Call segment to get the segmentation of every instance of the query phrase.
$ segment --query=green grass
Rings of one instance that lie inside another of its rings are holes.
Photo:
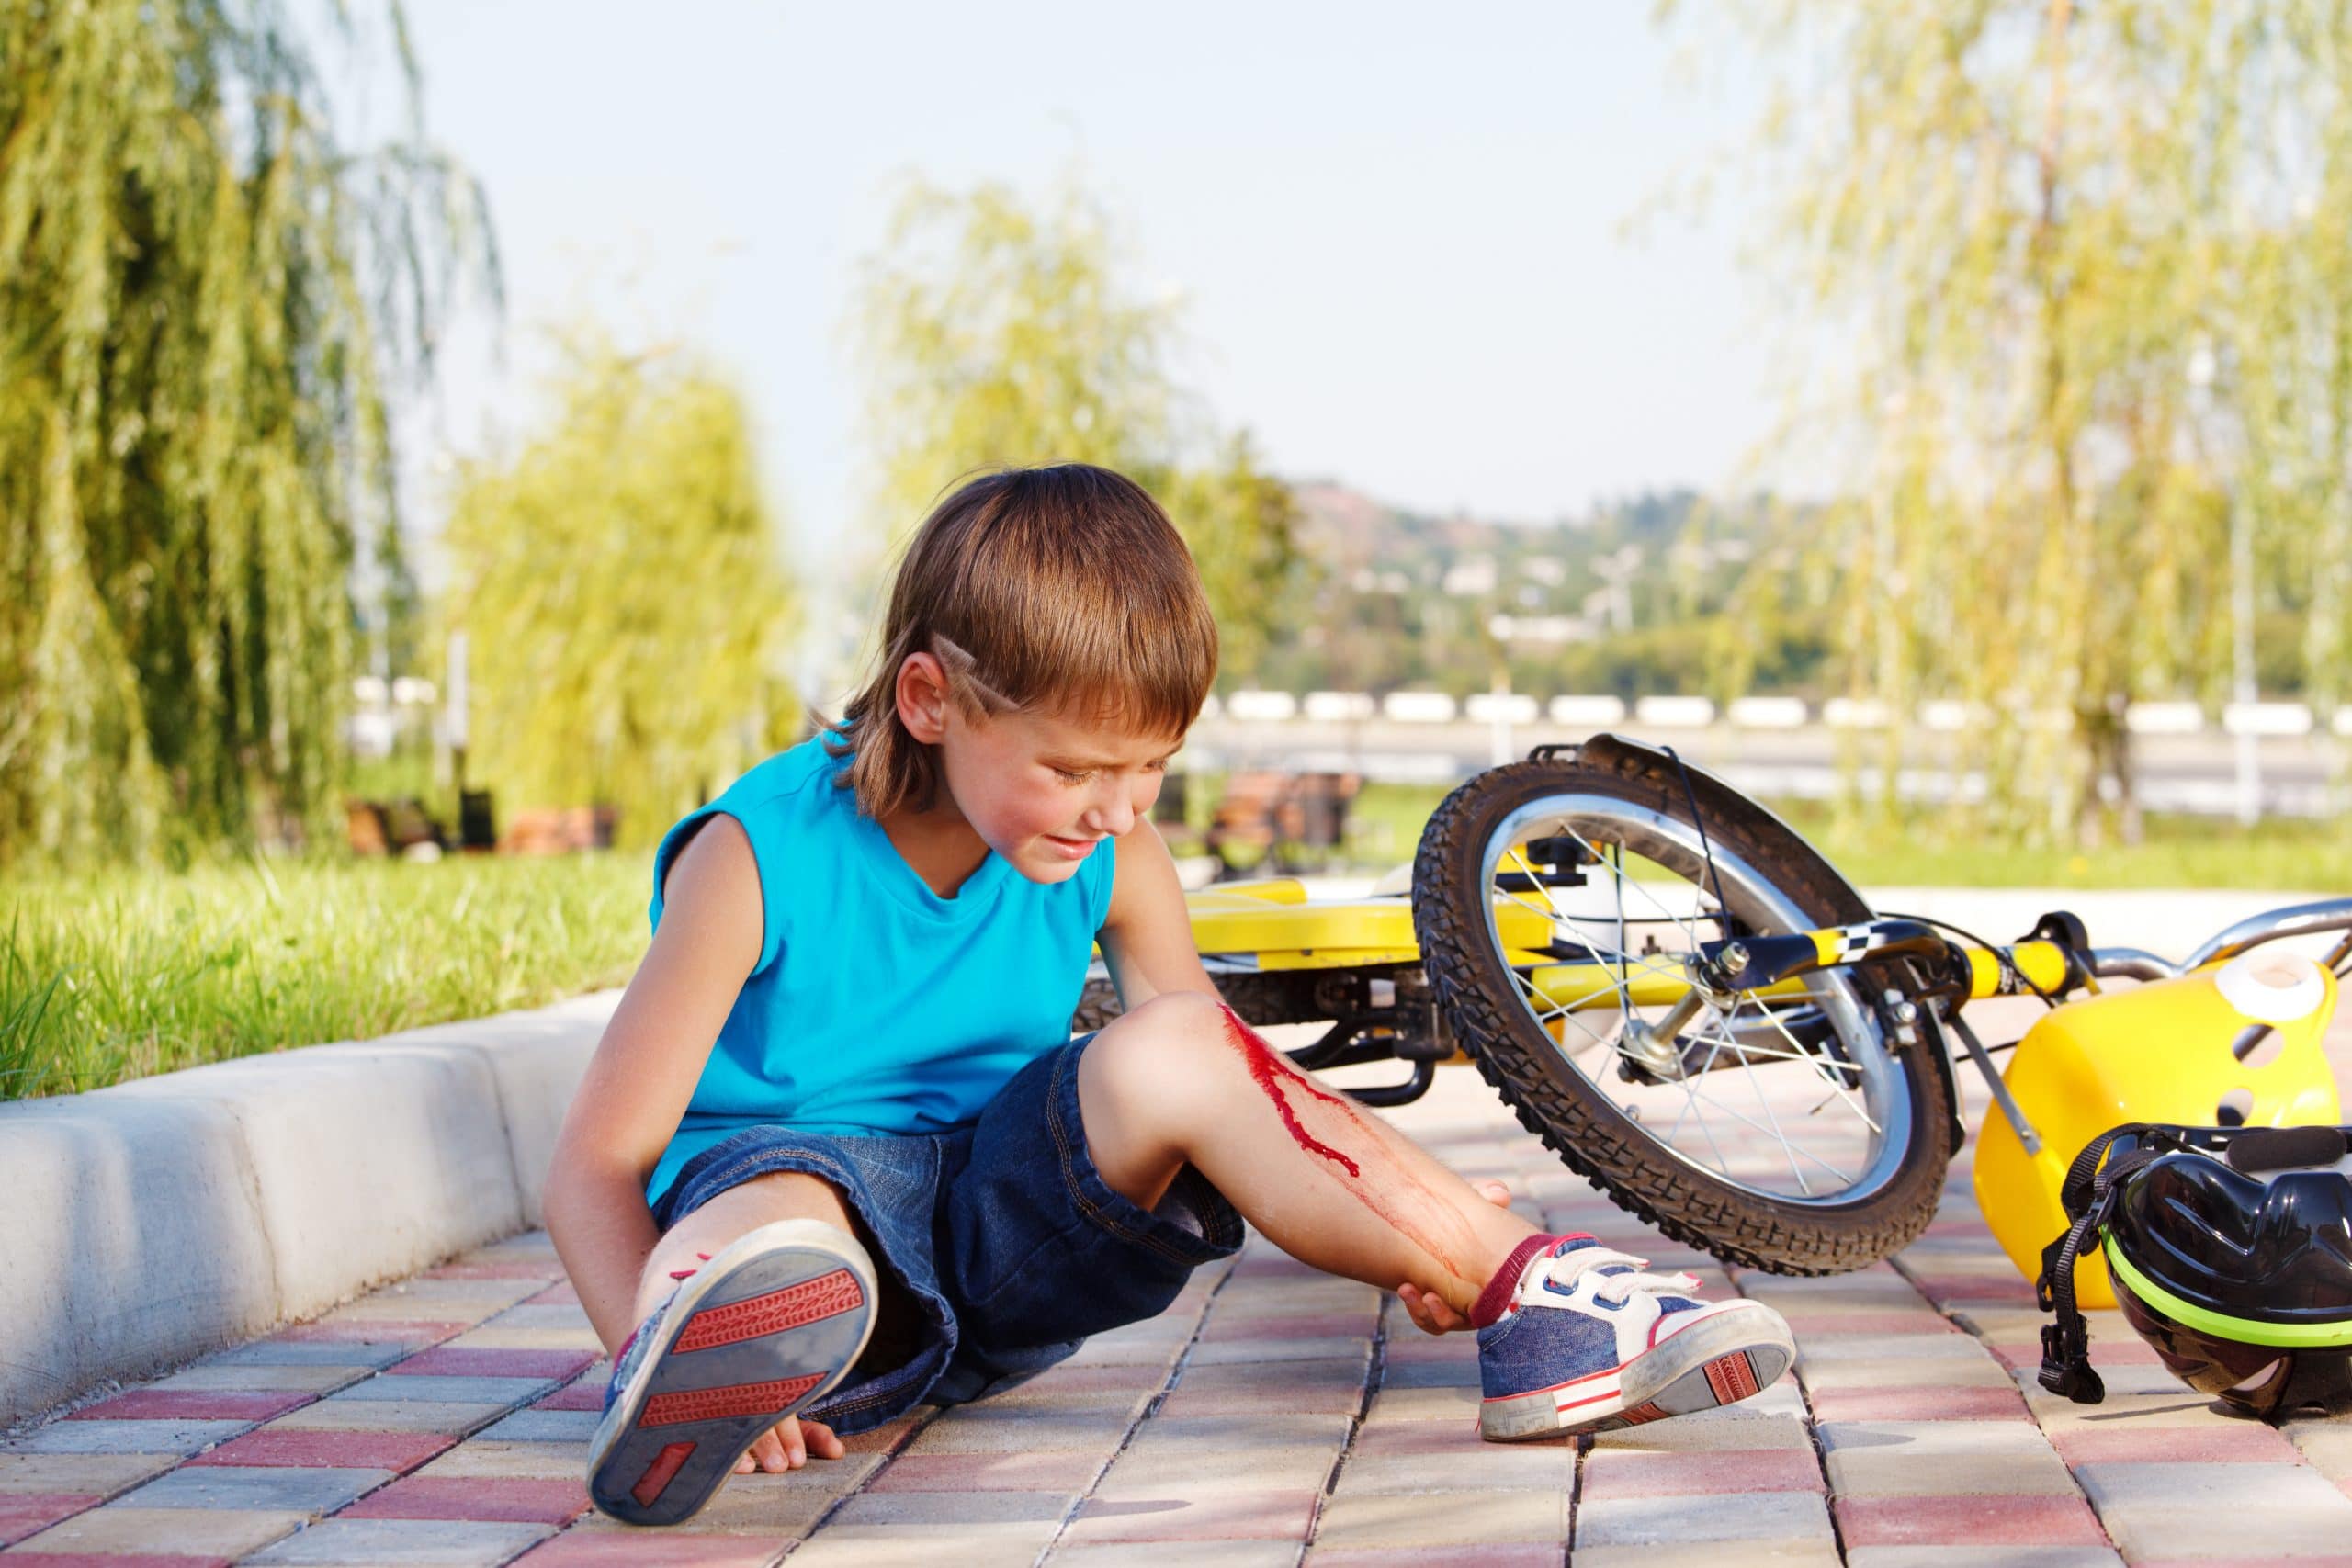
[[[381,861],[321,864],[253,862],[165,875],[125,872],[69,878],[17,878],[0,886],[0,1099],[75,1092],[192,1065],[290,1046],[354,1038],[529,1006],[626,981],[645,949],[650,856],[582,855],[545,860],[457,859],[424,864]]]
[[[649,856],[623,853],[541,860],[455,859],[431,864],[239,863],[169,875],[124,872],[74,878],[20,877],[0,885],[0,1099],[75,1092],[202,1062],[492,1013],[625,982],[645,948]],[[2352,840],[2332,825],[2269,821],[2250,830],[2201,819],[2152,818],[2143,843],[2087,852],[2041,852],[1951,835],[1949,822],[1924,816],[1894,823],[1841,823],[1826,807],[1797,803],[1783,811],[1849,878],[1867,886],[2034,886],[2057,887],[2352,888]],[[1372,784],[1354,803],[1341,868],[1376,873],[1409,860],[1442,788]],[[1195,801],[1208,798],[1216,780],[1195,782]]]

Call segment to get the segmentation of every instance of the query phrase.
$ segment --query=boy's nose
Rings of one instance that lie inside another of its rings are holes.
[[[1097,804],[1094,809],[1088,814],[1089,824],[1095,831],[1115,837],[1124,835],[1133,827],[1136,815],[1132,803],[1127,799],[1124,790],[1119,790]]]

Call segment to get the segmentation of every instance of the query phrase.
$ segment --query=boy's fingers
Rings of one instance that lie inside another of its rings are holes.
[[[1441,1335],[1467,1326],[1466,1320],[1458,1315],[1441,1296],[1425,1292],[1410,1284],[1399,1286],[1397,1292],[1416,1326],[1431,1335]]]
[[[825,1424],[801,1417],[799,1423],[807,1441],[808,1450],[818,1457],[829,1460],[837,1460],[845,1456],[845,1449],[840,1438]]]

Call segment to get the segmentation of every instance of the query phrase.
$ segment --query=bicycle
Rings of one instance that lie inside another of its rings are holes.
[[[1324,1034],[1291,1055],[1310,1069],[1396,1057],[1410,1069],[1403,1082],[1350,1091],[1383,1107],[1418,1098],[1457,1047],[1565,1164],[1661,1231],[1731,1262],[1782,1273],[1827,1273],[1865,1267],[1908,1246],[1930,1223],[1963,1135],[1956,1060],[1982,1073],[1991,1095],[1978,1164],[1993,1154],[2059,1167],[2105,1125],[2095,1104],[2032,1120],[1962,1010],[1990,997],[2036,996],[2048,1005],[2049,1037],[2101,1041],[2125,1027],[2205,1049],[2217,1022],[2236,1019],[2226,1061],[2245,1064],[2265,1045],[2314,1055],[2352,951],[2348,934],[2320,963],[2324,996],[2294,1020],[2266,1023],[2228,1004],[2167,1023],[2098,982],[2205,976],[2279,938],[2352,930],[2352,898],[2275,910],[2222,931],[2179,964],[2135,949],[2094,949],[2079,919],[2054,911],[2015,943],[1993,944],[1941,922],[1878,912],[1809,842],[1763,807],[1666,749],[1608,733],[1479,773],[1449,795],[1424,829],[1407,887],[1397,876],[1363,900],[1310,901],[1295,881],[1215,887],[1190,896],[1195,941],[1226,998],[1253,1024],[1323,1022]],[[2255,1119],[2336,1120],[2332,1085],[2324,1098],[2241,1108]],[[1117,1004],[1098,976],[1074,1024],[1099,1028]],[[2215,1101],[2199,1112],[2138,1119],[2224,1121],[2231,1107]],[[2030,1031],[2010,1077],[2035,1057]],[[2030,1278],[2021,1241],[2002,1241]],[[2015,1218],[2031,1237],[2039,1214]]]

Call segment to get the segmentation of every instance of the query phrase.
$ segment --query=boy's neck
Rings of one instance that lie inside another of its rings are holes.
[[[886,836],[910,868],[942,899],[954,899],[963,884],[985,863],[989,848],[959,813],[951,809],[919,812],[903,810],[892,813],[880,822]]]

